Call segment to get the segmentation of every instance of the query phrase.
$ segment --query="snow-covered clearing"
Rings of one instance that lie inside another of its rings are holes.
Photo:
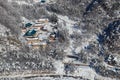
[[[112,80],[109,78],[102,77],[99,75],[92,69],[88,66],[79,66],[76,71],[72,74],[69,75],[80,76],[84,77],[82,78],[87,78],[91,80],[93,80],[97,77],[99,77],[99,79],[104,80]],[[83,49],[88,46],[91,42],[96,41],[97,37],[96,35],[90,35],[90,38],[86,37],[84,39],[82,42],[83,43],[79,46],[76,47],[78,48],[74,48],[74,40],[70,38],[69,38],[70,41],[69,47],[65,50],[64,50],[67,54],[65,55],[72,55],[74,50],[77,54],[78,53]],[[69,33],[68,37],[69,36],[70,37],[71,33],[72,34],[74,35],[74,31],[80,34],[81,36],[85,34],[82,33],[82,31],[79,27],[79,29],[74,28],[74,26],[77,22],[70,20],[67,16],[57,15],[59,20],[59,22],[62,26],[63,29],[67,29]],[[60,64],[56,67],[60,69],[57,70],[61,72],[63,69],[62,70],[63,66],[62,67],[59,65],[64,65],[60,62],[56,63],[58,64]],[[72,59],[65,57],[66,58],[62,61],[67,62],[74,62]],[[88,33],[86,36],[89,35]],[[61,67],[58,67],[59,66]]]
[[[27,5],[31,5],[33,4],[29,2],[31,1],[19,0],[8,0],[8,2],[14,2],[20,5],[25,5],[23,4]]]
[[[63,75],[64,73],[64,64],[60,61],[55,61],[54,63],[56,70],[56,74],[58,74]]]

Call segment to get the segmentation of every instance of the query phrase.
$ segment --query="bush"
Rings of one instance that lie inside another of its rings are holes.
[[[58,17],[54,14],[53,14],[48,17],[50,22],[55,23],[59,22],[58,21]]]

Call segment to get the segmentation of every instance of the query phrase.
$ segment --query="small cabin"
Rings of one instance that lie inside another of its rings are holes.
[[[36,24],[31,28],[34,28],[36,30],[40,30],[45,26],[41,24]]]
[[[25,26],[25,28],[28,28],[32,26],[32,23],[26,23]]]
[[[34,2],[46,3],[45,2],[47,1],[45,0],[34,0]]]
[[[45,24],[37,23],[32,27],[41,27],[45,26]]]
[[[32,45],[33,50],[34,49],[38,49],[37,50],[41,47],[38,45]]]
[[[41,23],[48,23],[50,21],[48,19],[44,18],[45,19],[40,19],[36,22]]]
[[[47,44],[47,42],[42,41],[44,42],[34,43],[32,45],[33,49],[39,49],[40,47],[45,48],[46,48]]]
[[[24,35],[26,37],[34,37],[37,31],[33,29],[32,30],[28,30]]]
[[[44,3],[46,2],[46,0],[42,0],[39,2]]]
[[[55,34],[50,34],[49,38],[49,42],[54,42],[55,40]]]
[[[38,43],[42,41],[37,38],[26,38],[27,42],[27,44],[32,45],[32,43]]]
[[[44,31],[48,31],[46,27],[41,27],[41,30]]]

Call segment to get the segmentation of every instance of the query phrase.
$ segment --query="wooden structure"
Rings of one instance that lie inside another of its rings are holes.
[[[37,38],[26,38],[27,42],[28,45],[29,43],[29,45],[33,43],[37,43],[41,41]]]
[[[40,47],[45,48],[46,48],[47,44],[46,42],[41,42],[37,43],[32,43],[33,50],[34,49],[39,49]]]
[[[49,42],[54,42],[55,41],[55,37],[51,36],[49,38]]]
[[[79,63],[67,62],[63,62],[63,64],[67,64],[77,66],[89,66],[89,64]]]
[[[50,21],[46,18],[42,19],[37,20],[38,23],[48,23]]]

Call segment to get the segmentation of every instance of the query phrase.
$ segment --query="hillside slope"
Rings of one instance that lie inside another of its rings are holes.
[[[120,21],[120,0],[63,0],[54,0],[43,3],[33,0],[0,0],[0,57],[0,79],[19,80],[30,80],[28,79],[35,80],[51,80],[55,79],[62,80],[66,79],[73,80],[119,80],[120,78]],[[24,25],[24,23],[32,22],[32,23],[41,18],[45,18],[49,19],[49,23],[52,24],[52,27],[57,28],[59,33],[57,39],[52,43],[48,43],[47,47],[44,49],[40,47],[38,50],[34,50],[27,45],[23,43],[21,32],[21,29]]]

